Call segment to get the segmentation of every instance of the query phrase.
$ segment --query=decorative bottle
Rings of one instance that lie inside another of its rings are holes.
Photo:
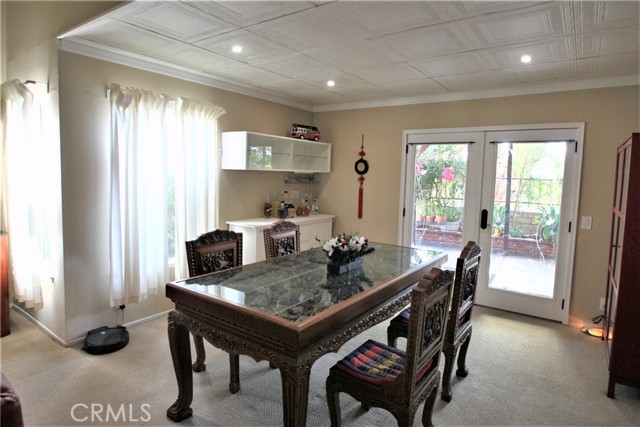
[[[309,207],[306,199],[303,199],[298,207],[296,211],[296,215],[299,216],[308,216],[310,213]]]

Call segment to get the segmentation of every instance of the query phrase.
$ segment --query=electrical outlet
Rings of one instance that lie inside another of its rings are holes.
[[[605,297],[601,297],[600,302],[599,309],[600,311],[604,311],[605,309]]]

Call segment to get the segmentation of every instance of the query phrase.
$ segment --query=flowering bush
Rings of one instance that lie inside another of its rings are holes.
[[[464,186],[466,171],[466,151],[462,151],[457,145],[434,144],[421,146],[416,156],[416,169],[414,189],[416,200],[416,208],[419,213],[446,216],[449,209],[459,206],[464,196]]]
[[[368,240],[362,236],[346,236],[345,234],[341,234],[330,239],[324,242],[322,246],[323,250],[331,261],[341,264],[347,263],[355,260],[359,258],[368,245]]]

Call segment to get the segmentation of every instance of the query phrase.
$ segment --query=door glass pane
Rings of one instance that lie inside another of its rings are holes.
[[[442,268],[455,269],[456,260],[462,247],[462,232],[464,225],[463,211],[467,166],[468,146],[464,144],[424,144],[416,146],[414,190],[414,201],[412,245],[442,251],[448,252],[448,261]]]
[[[557,254],[560,223],[560,212],[566,143],[561,141],[552,143],[499,143],[498,150],[494,198],[489,279],[489,288],[553,299],[555,274],[555,265]]]

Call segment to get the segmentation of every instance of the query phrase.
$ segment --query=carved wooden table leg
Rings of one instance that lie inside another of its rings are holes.
[[[175,421],[181,421],[192,416],[192,410],[190,406],[193,396],[193,377],[191,363],[191,356],[189,332],[185,326],[179,324],[178,320],[179,314],[172,310],[168,317],[168,334],[171,353],[178,386],[178,397],[176,401],[167,411],[167,417]]]
[[[283,425],[286,427],[304,427],[306,422],[311,365],[306,366],[292,366],[280,367],[283,390]]]

